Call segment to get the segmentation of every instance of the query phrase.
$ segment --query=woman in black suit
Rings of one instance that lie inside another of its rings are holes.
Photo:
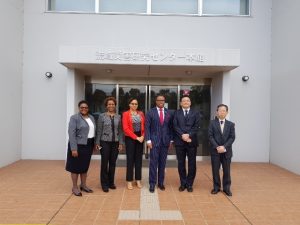
[[[110,188],[111,189],[116,189],[116,186],[114,182],[116,163],[119,151],[122,150],[123,142],[123,134],[121,124],[121,116],[116,113],[116,99],[113,97],[107,97],[104,102],[106,109],[107,107],[107,112],[100,114],[99,118],[97,122],[97,126],[96,147],[100,150],[101,156],[101,168],[100,177],[102,189],[104,192],[108,192]]]
[[[88,103],[85,101],[80,101],[78,104],[79,109],[79,113],[71,116],[68,129],[69,138],[67,158],[66,166],[66,170],[70,172],[72,180],[73,185],[72,192],[75,196],[82,196],[81,190],[89,193],[94,192],[86,186],[87,172],[89,168],[92,152],[93,154],[94,143],[94,139],[96,131],[96,127],[94,117],[88,113]],[[79,191],[77,183],[79,174],[81,179],[80,189]]]

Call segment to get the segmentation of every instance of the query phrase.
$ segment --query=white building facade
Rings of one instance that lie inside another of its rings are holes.
[[[300,78],[296,76],[299,71],[296,60],[297,56],[299,31],[288,27],[290,23],[295,24],[299,21],[298,11],[300,3],[290,0],[282,2],[273,0],[231,1],[222,1],[232,3],[229,11],[222,11],[222,5],[207,4],[205,0],[194,1],[190,0],[184,5],[169,4],[172,1],[143,1],[133,1],[131,7],[120,4],[116,1],[76,1],[77,5],[70,7],[72,1],[59,1],[15,0],[0,2],[1,18],[0,23],[4,35],[0,36],[1,54],[1,116],[4,120],[1,132],[2,153],[0,167],[21,159],[37,159],[42,160],[65,159],[67,136],[66,129],[69,116],[77,111],[76,105],[79,100],[86,98],[94,105],[94,114],[102,111],[96,106],[103,93],[115,95],[121,108],[124,104],[125,96],[134,95],[133,90],[138,90],[144,112],[150,107],[153,95],[168,90],[169,102],[168,107],[176,109],[180,95],[187,92],[197,96],[192,100],[203,113],[203,130],[198,134],[202,142],[199,156],[207,156],[205,127],[214,114],[217,104],[222,103],[228,104],[230,109],[230,119],[236,123],[236,138],[233,161],[240,162],[270,162],[300,174],[300,154],[296,154],[299,122],[294,118],[300,108],[297,104],[298,95],[296,85]],[[46,72],[52,73],[51,79],[45,76]],[[246,82],[241,79],[248,75],[250,79]]]

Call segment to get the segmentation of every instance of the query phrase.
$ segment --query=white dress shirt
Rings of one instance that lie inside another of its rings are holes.
[[[89,129],[88,138],[94,138],[95,136],[95,127],[91,119],[89,118],[85,118],[85,119],[89,126]]]

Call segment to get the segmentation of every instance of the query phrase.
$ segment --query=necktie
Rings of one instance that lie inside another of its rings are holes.
[[[184,116],[187,117],[188,114],[188,110],[185,110],[185,112]]]
[[[221,131],[223,134],[224,125],[224,121],[220,121]]]
[[[159,112],[160,123],[162,126],[164,121],[163,114],[163,109],[161,108],[160,107]]]

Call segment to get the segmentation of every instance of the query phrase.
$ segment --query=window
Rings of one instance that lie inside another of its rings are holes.
[[[152,0],[152,4],[151,7],[152,13],[165,13],[184,14],[198,14],[198,0]]]
[[[202,14],[205,15],[249,15],[249,0],[203,0],[203,7]]]
[[[216,16],[224,15],[235,16],[250,16],[250,0],[48,0],[48,11],[67,12],[73,12],[106,13],[114,13],[116,14],[121,13],[152,14],[174,14],[181,15]]]
[[[49,0],[48,9],[50,11],[70,11],[89,12],[94,12],[95,10],[95,0],[53,0]]]
[[[116,85],[112,84],[95,84],[97,83],[92,84],[86,83],[85,86],[85,98],[87,101],[89,105],[89,110],[91,114],[96,118],[94,119],[98,119],[99,115],[107,110],[105,106],[104,103],[105,98],[109,96],[113,96],[116,97]]]
[[[100,4],[99,8],[99,12],[110,12],[129,13],[146,13],[147,11],[147,0],[100,0],[99,4]]]

